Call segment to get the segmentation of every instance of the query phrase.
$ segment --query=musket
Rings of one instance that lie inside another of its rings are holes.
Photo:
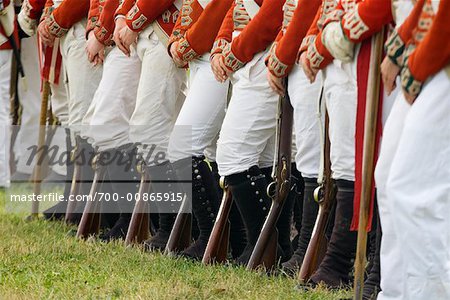
[[[248,263],[247,269],[251,270],[262,266],[268,269],[272,269],[275,264],[277,259],[278,237],[278,231],[276,225],[283,208],[284,203],[289,193],[290,189],[291,162],[292,148],[293,110],[288,93],[287,84],[287,78],[285,81],[285,93],[284,97],[280,97],[278,107],[276,133],[276,151],[274,159],[273,178],[273,182],[268,185],[267,192],[268,196],[272,199],[272,204],[267,217],[263,226],[259,237]]]
[[[41,191],[41,184],[42,180],[44,155],[45,155],[43,147],[44,147],[46,139],[46,128],[48,116],[49,104],[50,86],[48,81],[43,82],[40,118],[40,123],[38,138],[38,144],[37,159],[36,164],[34,168],[33,175],[33,191],[34,195],[39,195]],[[39,213],[39,201],[33,201],[32,204],[31,214],[30,218],[37,218]]]
[[[222,263],[226,261],[228,253],[229,246],[230,232],[230,225],[229,216],[233,201],[231,192],[226,182],[224,176],[220,180],[220,185],[223,190],[223,195],[222,200],[215,223],[214,224],[208,243],[202,260],[203,264]]]
[[[85,239],[92,235],[98,234],[100,228],[101,214],[100,215],[101,207],[101,202],[96,198],[97,194],[100,190],[106,174],[106,167],[102,161],[101,154],[102,153],[98,153],[94,158],[93,162],[92,162],[95,173],[90,192],[89,197],[85,206],[78,228],[76,236],[79,238]]]
[[[74,167],[72,179],[68,202],[66,209],[65,216],[65,220],[66,224],[73,224],[73,218],[77,205],[76,196],[80,194],[80,183],[82,176],[81,167],[77,160],[78,156],[81,154],[80,147],[80,139],[77,135],[76,140],[76,146],[72,149],[70,157],[71,163],[73,163]]]
[[[94,177],[90,175],[93,163],[86,151],[86,144],[81,137],[77,135],[75,138],[75,147],[71,150],[70,159],[70,163],[73,164],[73,172],[69,195],[68,203],[66,208],[65,217],[65,222],[68,224],[79,224],[80,212],[83,208],[85,203],[81,203],[81,207],[79,204],[84,200],[77,199],[89,194],[91,181],[89,178]],[[87,190],[88,184],[89,186],[89,190]],[[94,154],[93,158],[96,157]]]
[[[190,205],[189,204],[190,198],[185,194],[182,204],[176,218],[171,232],[165,249],[165,255],[171,255],[181,251],[187,248],[191,244],[192,240],[192,213],[187,212]]]
[[[202,261],[203,264],[224,263],[227,259],[230,240],[230,225],[229,216],[233,202],[232,194],[226,182],[225,177],[221,177],[219,183],[219,184],[223,191],[222,199],[217,216],[206,247]],[[227,104],[228,106],[232,98],[233,88],[231,80],[228,85],[227,98]]]
[[[299,274],[300,285],[306,283],[314,272],[316,271],[324,256],[327,248],[328,242],[326,235],[326,231],[335,202],[336,188],[331,176],[332,175],[330,153],[329,124],[329,117],[327,111],[325,114],[325,126],[323,134],[323,176],[319,186],[314,193],[314,196],[319,205],[318,215],[316,221],[304,258]],[[321,95],[321,100],[323,96],[323,89]]]
[[[370,63],[366,101],[363,153],[362,172],[362,181],[358,230],[356,259],[355,257],[354,300],[362,300],[364,281],[364,273],[366,264],[367,236],[367,227],[369,218],[373,187],[373,179],[375,167],[375,159],[377,127],[377,121],[379,106],[381,72],[380,67],[383,53],[384,35],[384,28],[373,37],[372,36]]]
[[[143,161],[137,165],[137,169],[140,174],[141,172],[141,180],[139,189],[138,193],[139,197],[136,202],[134,208],[129,226],[125,240],[125,245],[128,246],[134,244],[134,243],[139,244],[148,239],[151,234],[149,229],[150,225],[149,214],[149,206],[147,202],[143,200],[145,194],[149,192],[150,188],[150,177],[144,161]]]

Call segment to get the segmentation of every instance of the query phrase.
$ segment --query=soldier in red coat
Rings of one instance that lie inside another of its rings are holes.
[[[86,126],[82,136],[89,139],[97,151],[104,155],[114,158],[106,165],[108,178],[111,185],[111,190],[118,199],[117,206],[104,206],[104,213],[120,213],[119,219],[113,225],[110,230],[101,234],[99,238],[104,241],[108,241],[125,238],[133,209],[133,202],[128,200],[138,192],[140,177],[136,169],[136,147],[130,139],[130,118],[135,108],[138,84],[141,71],[141,62],[135,51],[128,57],[112,42],[115,26],[114,17],[119,4],[119,0],[108,0],[106,1],[91,1],[88,22],[86,29],[87,43],[86,50],[89,61],[94,65],[103,64],[103,72],[101,80],[84,119]]]
[[[301,266],[317,216],[318,205],[314,198],[314,192],[318,185],[319,169],[321,148],[320,143],[320,122],[317,114],[318,100],[322,86],[322,82],[320,78],[313,83],[308,80],[298,64],[296,64],[299,48],[320,6],[321,1],[295,1],[287,0],[284,7],[285,12],[283,26],[271,50],[268,60],[268,78],[272,88],[282,95],[286,92],[288,93],[294,110],[294,120],[295,142],[297,151],[296,156],[296,168],[303,178],[305,187],[303,200],[301,224],[296,224],[300,229],[298,244],[295,252],[290,260],[282,264],[283,270],[291,275],[295,275]],[[288,78],[288,92],[283,89],[282,78]]]
[[[382,246],[384,242],[393,249],[381,258],[382,291],[378,299],[446,299],[450,298],[449,240],[450,186],[449,159],[450,143],[448,114],[450,110],[450,81],[449,77],[450,51],[450,29],[448,21],[450,10],[450,1],[426,1],[417,1],[411,14],[395,32],[388,43],[388,57],[382,65],[383,79],[388,90],[392,89],[396,77],[400,76],[400,85],[402,90],[395,103],[384,130],[382,147],[377,169],[377,183],[383,179],[388,223],[383,224],[383,229],[393,233],[386,240],[383,232]],[[393,262],[396,268],[390,267]]]
[[[192,181],[192,210],[199,229],[199,235],[195,242],[181,253],[181,255],[198,260],[202,259],[207,244],[216,218],[220,203],[216,180],[213,173],[217,167],[215,155],[217,137],[225,115],[229,85],[228,81],[223,83],[217,82],[211,69],[209,58],[215,37],[226,14],[231,5],[232,0],[199,1],[185,0],[179,18],[171,36],[168,49],[175,63],[180,67],[188,66],[190,71],[190,81],[188,94],[175,124],[175,129],[172,133],[169,144],[169,153],[171,162],[176,165],[181,164],[185,161],[190,161],[186,173],[191,172]],[[233,253],[241,251],[236,244],[232,244]],[[213,171],[208,165],[207,160],[213,167]]]
[[[0,148],[0,188],[9,187],[10,183],[9,149],[10,133],[10,110],[9,95],[12,55],[13,55],[11,43],[8,41],[8,37],[13,36],[15,29],[15,14],[13,4],[10,0],[5,0],[0,2],[0,141],[2,145]]]
[[[53,10],[49,9],[39,27],[40,36],[44,44],[49,45],[53,45],[54,39],[61,38],[61,53],[63,58],[68,88],[69,117],[68,122],[74,136],[80,135],[83,119],[92,100],[101,78],[101,65],[92,66],[85,54],[86,41],[85,30],[90,4],[90,0],[85,0],[81,1],[75,0],[54,1],[48,0],[47,6],[55,8]]]
[[[14,145],[11,145],[14,155],[15,165],[11,168],[14,172],[11,177],[11,181],[29,181],[36,161],[36,157],[33,152],[34,147],[38,139],[38,135],[39,117],[41,96],[40,93],[41,86],[40,75],[40,69],[36,36],[31,37],[35,32],[37,21],[33,19],[33,25],[29,24],[24,24],[24,15],[33,14],[38,19],[44,7],[45,1],[41,0],[33,0],[32,3],[35,7],[35,11],[31,12],[29,1],[24,1],[23,8],[18,16],[18,30],[20,38],[20,45],[16,42],[20,49],[21,63],[21,67],[26,75],[24,78],[18,77],[16,96],[19,101],[21,110],[19,115],[20,127],[13,128],[13,132],[18,132],[14,138]],[[46,180],[50,181],[55,180],[63,180],[66,172],[66,166],[59,164],[53,164],[49,175]],[[52,141],[57,142],[52,144],[60,146],[61,153],[65,152],[63,130],[58,130]],[[15,6],[14,9],[18,13],[22,1],[13,1]],[[29,32],[30,26],[35,28]],[[25,13],[25,7],[29,9]]]
[[[185,87],[186,70],[177,68],[167,52],[169,37],[179,16],[182,0],[161,0],[142,1],[126,0],[121,4],[116,12],[116,26],[114,40],[116,44],[128,57],[135,51],[142,63],[142,71],[139,79],[135,109],[130,118],[130,140],[138,145],[138,152],[146,166],[146,171],[154,181],[169,181],[169,184],[157,183],[153,185],[152,191],[153,195],[159,193],[165,197],[177,197],[179,192],[170,184],[179,179],[190,180],[190,178],[177,178],[174,168],[170,163],[167,151],[170,136],[180,109],[185,97],[183,91]],[[164,250],[175,220],[178,209],[173,202],[166,205],[158,205],[159,219],[159,229],[156,235],[144,243],[147,249]]]
[[[214,74],[219,81],[224,82],[229,78],[233,86],[232,97],[221,129],[217,151],[217,161],[220,175],[224,177],[233,195],[246,227],[247,245],[243,253],[236,261],[241,264],[247,264],[255,245],[271,203],[266,191],[273,161],[275,141],[276,114],[279,97],[277,93],[272,90],[267,80],[265,61],[271,44],[275,39],[280,29],[283,19],[283,6],[285,1],[281,0],[248,1],[236,0],[225,19],[221,29],[216,39],[216,46],[212,53],[212,66]],[[278,225],[279,233],[280,255],[283,261],[288,259],[292,254],[292,248],[289,233],[290,216],[286,215]]]

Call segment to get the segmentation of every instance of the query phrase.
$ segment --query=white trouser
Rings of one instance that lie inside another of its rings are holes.
[[[31,174],[35,163],[35,159],[32,163],[28,163],[30,156],[31,150],[27,150],[32,146],[37,144],[38,138],[38,131],[41,101],[40,92],[41,85],[37,44],[37,36],[23,39],[21,43],[21,59],[26,77],[27,84],[26,87],[19,75],[18,93],[20,102],[22,107],[21,124],[14,147],[15,158],[18,160],[17,165],[17,171],[22,173]]]
[[[58,85],[50,83],[51,95],[50,102],[51,100],[52,111],[54,115],[58,120],[61,125],[56,131],[52,139],[51,147],[57,146],[59,150],[59,155],[67,151],[66,142],[66,134],[65,129],[68,128],[68,119],[69,115],[68,100],[67,89],[62,79]],[[67,170],[65,165],[58,164],[51,165],[51,169],[55,172],[61,175],[65,175]],[[63,66],[62,71],[65,70]]]
[[[176,67],[168,54],[166,48],[149,26],[149,27],[140,34],[137,46],[137,53],[142,62],[142,70],[137,93],[136,106],[130,121],[130,138],[132,142],[144,145],[139,148],[139,152],[147,158],[150,165],[154,162],[154,155],[159,153],[159,156],[163,156],[168,160],[167,150],[170,136],[184,99],[182,92],[182,87],[186,77],[186,71]],[[153,151],[152,158],[148,157],[149,151]]]
[[[294,109],[294,124],[296,153],[295,160],[298,171],[301,172],[303,177],[310,178],[317,178],[320,166],[321,145],[320,142],[320,125],[318,117],[318,104],[322,83],[321,73],[318,74],[315,82],[311,84],[300,67],[296,64],[288,78],[288,87],[291,103]]]
[[[271,167],[273,166],[276,143],[276,136],[274,133],[267,141],[266,145],[260,156],[258,163],[259,168],[266,168]]]
[[[276,128],[276,114],[279,97],[270,87],[267,80],[267,71],[264,60],[267,55],[267,50],[258,54],[247,64],[241,69],[234,73],[231,78],[233,86],[232,96],[221,130],[217,150],[217,160],[220,175],[225,176],[242,172],[255,165],[262,167],[267,167],[272,165],[273,161],[275,128]]]
[[[403,276],[400,271],[403,267],[403,257],[401,254],[401,247],[394,226],[394,218],[396,218],[396,213],[393,208],[392,202],[388,198],[386,191],[386,185],[390,171],[391,165],[394,159],[398,145],[399,140],[402,134],[404,122],[411,106],[406,102],[402,93],[399,93],[384,127],[379,157],[377,163],[375,174],[377,189],[377,197],[380,220],[383,233],[380,249],[381,292],[378,296],[378,299],[402,299],[401,294],[402,284],[404,280]]]
[[[60,81],[58,85],[50,83],[51,95],[51,104],[53,113],[57,118],[59,122],[63,127],[67,128],[69,121],[69,109],[68,96],[66,86],[62,77],[64,76],[59,76],[61,77]],[[61,71],[64,75],[65,69],[63,65]]]
[[[10,153],[9,155],[10,135],[10,126],[11,122],[10,115],[10,82],[11,72],[12,50],[0,50],[0,144],[0,187],[8,187],[10,184],[10,166],[9,161]]]
[[[210,145],[207,146],[204,152],[204,154],[207,160],[211,162],[216,162],[217,146],[217,142],[219,137],[220,129],[219,130],[219,131],[212,141]],[[222,121],[220,122],[223,122],[223,118]]]
[[[392,208],[394,228],[397,234],[399,254],[403,260],[403,268],[395,269],[394,273],[386,274],[385,281],[403,276],[399,299],[450,299],[450,140],[450,80],[445,72],[441,71],[428,82],[405,118],[403,128],[389,173],[386,188],[387,200]]]
[[[130,125],[129,127],[130,118],[135,108],[137,90],[141,71],[141,63],[134,49],[130,57],[125,56],[116,46],[107,55],[104,62],[103,71],[103,75],[92,102],[83,121],[83,135],[90,138],[94,147],[98,147],[100,151],[116,148],[131,143],[129,136]]]
[[[355,181],[355,139],[357,100],[356,62],[347,63],[343,63],[335,59],[324,71],[324,95],[329,118],[329,136],[331,144],[331,148],[330,152],[332,167],[332,175],[335,180],[341,180]]]
[[[85,29],[86,19],[75,24],[61,40],[61,51],[66,72],[68,93],[69,115],[69,119],[68,123],[70,128],[74,134],[79,134],[81,129],[82,120],[86,113],[101,79],[102,73],[102,67],[99,65],[94,67],[88,60],[85,50],[86,44]]]
[[[20,102],[22,107],[21,124],[14,147],[17,163],[17,172],[28,174],[32,173],[36,163],[36,159],[30,160],[32,152],[31,147],[37,145],[38,137],[38,132],[41,104],[41,80],[39,67],[39,63],[37,37],[35,36],[21,40],[21,58],[26,77],[27,85],[19,78],[18,92]],[[67,103],[66,90],[64,84],[57,86],[51,84],[51,103],[53,112],[60,122],[67,122]],[[55,133],[52,139],[51,146],[58,146],[58,156],[66,151],[65,137],[65,133],[62,128],[58,128]],[[51,168],[58,174],[64,175],[66,171],[65,165],[55,164]]]
[[[189,91],[176,122],[169,144],[169,150],[170,160],[173,162],[187,157],[204,155],[205,150],[214,143],[217,136],[220,130],[225,114],[229,82],[220,83],[214,78],[209,60],[209,53],[189,63],[190,73],[190,80]]]

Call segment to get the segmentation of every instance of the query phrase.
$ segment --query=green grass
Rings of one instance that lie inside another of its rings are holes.
[[[37,221],[25,222],[24,215],[7,213],[5,209],[5,192],[0,190],[0,299],[336,299],[347,298],[351,295],[345,291],[333,293],[320,288],[314,291],[300,292],[295,289],[296,281],[282,276],[269,277],[261,273],[247,271],[242,268],[227,266],[205,266],[185,260],[169,258],[157,253],[145,253],[137,248],[125,248],[122,243],[102,243],[95,241],[79,241],[71,233],[75,229],[56,222]]]

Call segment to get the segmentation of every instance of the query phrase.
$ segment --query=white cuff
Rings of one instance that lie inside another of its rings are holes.
[[[20,27],[28,36],[32,36],[36,34],[37,28],[37,20],[34,20],[30,18],[26,15],[24,11],[21,11],[18,16],[18,22]]]
[[[322,44],[326,47],[333,57],[344,62],[349,62],[353,60],[354,54],[354,44],[346,38],[341,26],[340,22],[331,22],[323,29],[322,36]]]
[[[120,14],[116,16],[114,20],[115,21],[116,21],[121,18],[124,18],[125,20],[126,16],[124,15],[122,15]]]

